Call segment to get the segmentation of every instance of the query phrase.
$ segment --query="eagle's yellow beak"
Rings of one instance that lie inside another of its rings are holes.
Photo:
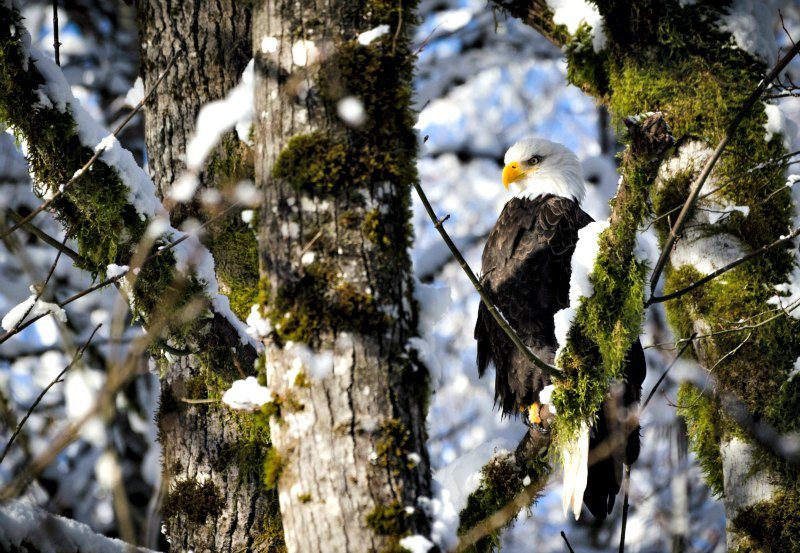
[[[517,162],[511,162],[504,167],[502,174],[502,182],[506,189],[508,189],[510,184],[520,179],[525,173],[520,167],[520,164]]]

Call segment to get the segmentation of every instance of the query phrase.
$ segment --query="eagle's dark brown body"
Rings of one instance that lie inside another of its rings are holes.
[[[556,348],[553,315],[569,305],[569,284],[571,273],[571,260],[578,238],[578,230],[593,221],[574,200],[548,194],[534,198],[513,198],[507,202],[487,241],[482,258],[483,283],[492,298],[525,343],[544,360],[552,362]],[[478,367],[481,377],[491,363],[496,368],[495,401],[506,415],[518,415],[521,410],[539,401],[539,392],[549,381],[548,377],[524,358],[481,303],[475,328]],[[604,518],[613,506],[619,487],[622,459],[629,464],[635,461],[639,452],[639,429],[630,434],[624,448],[616,448],[616,454],[590,466],[584,502],[596,518]],[[623,405],[631,405],[640,399],[645,372],[644,354],[638,339],[629,351]],[[607,438],[609,431],[604,413],[600,412],[590,438],[590,450]]]

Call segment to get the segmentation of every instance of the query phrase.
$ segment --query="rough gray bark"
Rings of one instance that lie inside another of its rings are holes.
[[[241,417],[219,404],[187,404],[181,400],[219,396],[232,380],[252,373],[256,355],[252,347],[240,345],[237,333],[217,315],[186,345],[199,355],[162,358],[162,396],[158,422],[162,447],[164,520],[171,549],[205,551],[276,550],[281,545],[280,526],[275,495],[262,486],[261,468],[268,445],[268,436],[261,436],[250,417]],[[222,96],[237,83],[250,57],[250,9],[237,0],[156,1],[139,2],[138,15],[141,34],[141,73],[147,91],[176,54],[178,58],[146,108],[145,128],[148,159],[153,179],[162,195],[185,168],[183,157],[201,106]],[[175,225],[191,214],[203,218],[196,206],[172,206],[171,217]],[[215,185],[203,177],[201,186]],[[219,256],[211,247],[219,266]]]
[[[278,412],[269,425],[282,470],[277,483],[288,551],[379,551],[396,546],[403,535],[429,533],[429,522],[417,499],[430,494],[430,469],[425,447],[425,403],[428,376],[407,346],[417,324],[406,247],[409,238],[408,205],[416,148],[408,111],[411,60],[405,35],[412,22],[408,6],[386,8],[381,2],[261,2],[254,13],[254,47],[256,63],[256,180],[264,195],[260,240],[262,272],[270,284],[270,301],[264,305],[276,330],[267,342],[267,381],[277,398]],[[354,94],[363,104],[368,118],[360,128],[347,128],[335,113],[339,99]],[[366,46],[358,45],[356,37],[382,23],[390,25],[389,32]],[[297,162],[279,172],[275,167],[279,157]],[[305,164],[320,166],[320,172],[306,171]],[[292,178],[298,175],[315,178],[317,183]],[[348,177],[339,183],[335,174],[348,172]],[[297,53],[307,39],[305,57]]]

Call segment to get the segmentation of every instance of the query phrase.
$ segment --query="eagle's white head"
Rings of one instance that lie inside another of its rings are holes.
[[[576,155],[563,145],[542,138],[526,138],[519,141],[509,148],[505,155],[502,177],[504,185],[507,189],[512,182],[518,189],[517,197],[535,198],[542,195],[551,194],[572,199],[581,204],[585,194],[585,186],[580,163]]]

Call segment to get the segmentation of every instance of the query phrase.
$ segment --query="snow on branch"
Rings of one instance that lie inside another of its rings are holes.
[[[95,533],[88,525],[49,513],[22,500],[18,500],[0,506],[0,550],[7,551],[27,550],[54,553],[147,553],[152,551],[142,547],[137,547],[119,540],[106,537]]]
[[[4,62],[0,67],[4,82],[13,84],[0,94],[0,104],[14,130],[26,139],[34,156],[32,165],[45,196],[67,196],[51,203],[58,216],[70,229],[96,233],[94,238],[83,238],[81,253],[102,269],[111,263],[127,263],[127,259],[117,259],[113,252],[135,251],[144,229],[159,229],[154,241],[181,244],[173,248],[174,266],[186,276],[195,278],[202,285],[215,313],[221,316],[238,336],[241,344],[258,347],[247,334],[245,325],[231,312],[228,298],[219,293],[212,256],[194,235],[187,235],[169,226],[169,215],[158,199],[153,181],[135,161],[131,153],[123,148],[114,135],[93,119],[75,98],[60,68],[30,45],[30,39],[17,10],[4,3],[0,8],[0,19],[10,23],[0,30]],[[64,191],[65,185],[58,182],[60,175],[73,175],[65,181],[85,180],[81,193],[91,190],[92,198],[77,197],[74,203]],[[88,151],[98,158],[91,168],[76,160],[85,159]],[[119,186],[126,196],[123,203],[110,191]],[[105,194],[99,194],[97,188],[110,188]],[[81,205],[88,201],[96,201],[98,205]],[[49,128],[52,132],[42,134],[41,128]],[[106,219],[90,220],[97,215]],[[146,319],[149,313],[138,313]]]

